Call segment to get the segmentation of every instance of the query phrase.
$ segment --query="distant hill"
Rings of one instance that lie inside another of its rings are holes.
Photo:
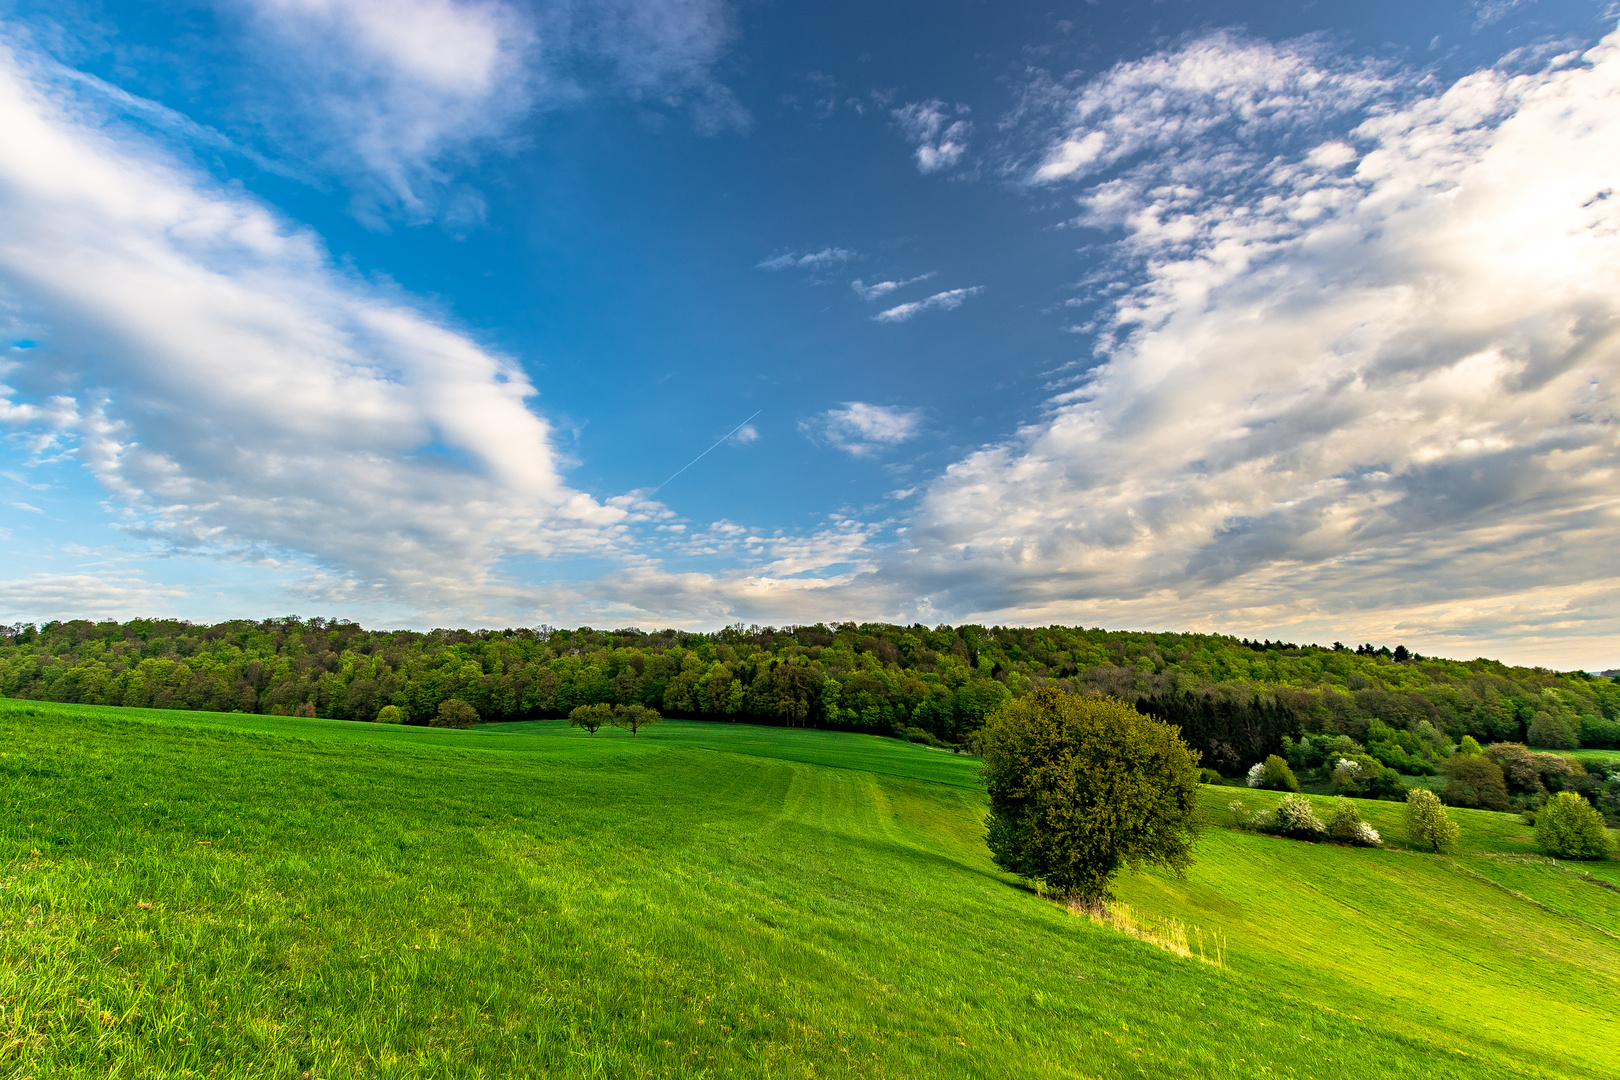
[[[0,628],[0,695],[41,700],[373,720],[384,705],[397,703],[414,723],[426,723],[446,698],[465,699],[488,721],[556,717],[588,702],[640,702],[673,716],[859,730],[970,748],[986,712],[1040,684],[1116,696],[1179,725],[1209,765],[1230,776],[1306,732],[1342,733],[1361,743],[1389,728],[1431,739],[1535,742],[1555,748],[1620,746],[1620,686],[1607,677],[1512,666],[1488,659],[1457,661],[1410,655],[1405,648],[1249,641],[1222,635],[1127,632],[1057,626],[1038,628],[864,624],[729,628],[717,632],[563,629],[376,631],[345,621],[287,618],[199,625],[172,620],[74,621]]]

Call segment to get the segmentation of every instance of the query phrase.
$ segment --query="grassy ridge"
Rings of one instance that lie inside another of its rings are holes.
[[[1526,857],[1525,828],[1510,816],[1464,812],[1464,858],[1312,846],[1214,828],[1189,878],[1130,877],[1121,895],[1143,912],[1182,918],[1228,940],[1228,971],[1174,957],[1043,902],[995,869],[984,851],[975,762],[895,742],[836,733],[669,722],[639,736],[585,736],[555,723],[444,731],[251,716],[159,713],[0,701],[0,1074],[16,1077],[168,1076],[457,1077],[510,1075],[983,1076],[1287,1075],[1380,1076],[1604,1076],[1607,1003],[1620,998],[1614,892]],[[1363,812],[1389,836],[1399,807],[1366,803]],[[1256,807],[1269,795],[1208,788],[1212,812],[1236,793]]]

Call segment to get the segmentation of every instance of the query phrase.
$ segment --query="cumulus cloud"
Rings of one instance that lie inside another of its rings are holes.
[[[791,251],[772,256],[756,264],[756,268],[772,271],[791,269],[819,270],[841,265],[858,256],[856,252],[838,247],[827,247],[818,251],[806,253]]]
[[[711,71],[733,36],[724,0],[573,0],[536,7],[499,0],[234,0],[251,19],[251,38],[263,60],[261,72],[280,85],[285,99],[263,102],[260,119],[281,144],[309,154],[356,181],[356,210],[363,219],[379,220],[394,211],[416,221],[442,215],[450,225],[475,225],[484,212],[479,194],[450,186],[458,164],[509,135],[533,108],[566,105],[601,87],[634,99],[690,109],[697,127],[706,134],[749,125],[749,115]]]
[[[920,410],[900,407],[875,405],[863,402],[848,402],[801,423],[801,430],[812,437],[855,456],[867,456],[898,445],[915,437],[921,431],[922,415]]]
[[[953,465],[925,494],[896,577],[950,610],[1134,622],[1405,627],[1404,634],[1445,633],[1443,611],[1475,613],[1449,623],[1506,627],[1521,617],[1575,636],[1616,630],[1614,604],[1576,611],[1567,600],[1608,563],[1620,522],[1620,406],[1620,198],[1620,36],[1532,75],[1486,70],[1434,89],[1322,57],[1313,46],[1271,46],[1221,35],[1120,67],[1075,88],[1027,175],[1030,183],[1075,185],[1080,224],[1116,229],[1114,270],[1136,284],[1102,306],[1098,364],[1084,383],[1051,399],[1047,417]]]
[[[932,279],[937,273],[932,271],[906,280],[886,280],[867,285],[860,278],[851,283],[853,291],[870,303],[908,286]]]
[[[125,512],[124,527],[171,547],[257,560],[304,560],[363,592],[380,589],[427,604],[458,598],[472,606],[501,554],[603,550],[617,526],[637,513],[629,501],[600,504],[562,482],[547,423],[525,405],[535,391],[522,371],[409,299],[362,282],[335,269],[316,239],[244,195],[178,165],[139,139],[84,119],[45,98],[16,53],[0,47],[0,125],[7,133],[0,172],[0,310],[39,328],[40,347],[12,356],[0,416],[39,455],[71,455],[88,467]]]
[[[874,321],[885,322],[904,322],[924,312],[932,310],[948,311],[959,307],[969,298],[983,291],[982,285],[939,292],[919,301],[908,302],[885,310],[872,317]]]
[[[955,168],[966,152],[973,125],[965,117],[969,110],[965,105],[948,106],[938,98],[926,101],[909,103],[891,113],[906,138],[916,146],[915,154],[918,170],[925,174]]]

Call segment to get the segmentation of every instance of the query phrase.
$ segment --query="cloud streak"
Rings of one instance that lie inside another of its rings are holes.
[[[885,310],[872,317],[874,321],[889,323],[905,322],[927,311],[947,311],[957,309],[968,299],[983,292],[981,285],[938,292],[920,301],[904,303]]]

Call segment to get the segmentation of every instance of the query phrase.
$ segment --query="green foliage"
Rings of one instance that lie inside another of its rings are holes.
[[[1251,769],[1247,786],[1272,790],[1296,792],[1300,790],[1298,781],[1288,763],[1283,757],[1273,754]]]
[[[632,736],[636,736],[641,729],[659,722],[662,718],[657,711],[640,705],[615,705],[612,710],[611,724],[629,731]]]
[[[1535,833],[1537,844],[1551,855],[1576,859],[1605,859],[1615,854],[1615,841],[1609,834],[1602,816],[1592,805],[1575,793],[1565,791],[1553,794],[1535,815]]]
[[[460,699],[450,698],[442,702],[431,722],[431,726],[448,728],[469,729],[481,721],[479,715],[473,707]]]
[[[400,707],[395,705],[385,705],[379,710],[375,722],[386,724],[403,724],[406,720],[406,715]]]
[[[1460,741],[1457,752],[1466,755],[1476,756],[1482,754],[1482,748],[1476,739],[1471,735],[1464,735]]]
[[[1115,699],[1079,697],[1044,688],[1004,705],[988,719],[982,737],[983,768],[989,794],[988,841],[993,857],[1001,867],[1051,887],[1057,894],[1094,902],[1108,898],[1110,881],[1120,869],[1157,865],[1181,872],[1191,863],[1198,795],[1198,761],[1174,729]]]
[[[1481,755],[1458,752],[1448,759],[1442,770],[1446,780],[1443,799],[1448,805],[1507,812],[1512,806],[1501,769],[1495,762]]]
[[[448,697],[465,701],[489,722],[567,716],[582,704],[641,705],[670,716],[856,730],[884,734],[924,730],[943,745],[968,746],[988,713],[1037,686],[1116,697],[1173,725],[1211,768],[1235,777],[1273,753],[1284,754],[1302,782],[1307,770],[1331,770],[1325,758],[1375,750],[1398,769],[1425,773],[1436,766],[1434,747],[1470,734],[1479,742],[1520,739],[1541,712],[1594,745],[1620,745],[1620,687],[1610,680],[1504,665],[1490,660],[1394,659],[1391,649],[1350,650],[1192,634],[1148,634],[1068,627],[899,626],[854,622],[787,627],[731,627],[713,634],[582,629],[373,631],[339,620],[286,618],[201,625],[162,620],[82,621],[0,627],[0,696],[59,702],[372,720],[385,705],[398,706],[411,724],[428,724]]]
[[[592,736],[603,726],[612,722],[614,717],[613,707],[606,704],[595,704],[576,707],[570,714],[569,720],[570,726],[584,729]]]
[[[1459,834],[1459,826],[1449,818],[1445,807],[1433,792],[1425,788],[1417,787],[1409,792],[1406,803],[1405,821],[1408,837],[1413,844],[1421,849],[1438,852],[1452,849],[1456,844]]]
[[[1556,750],[1577,748],[1580,744],[1579,728],[1543,710],[1535,714],[1528,727],[1528,744],[1534,747]]]

